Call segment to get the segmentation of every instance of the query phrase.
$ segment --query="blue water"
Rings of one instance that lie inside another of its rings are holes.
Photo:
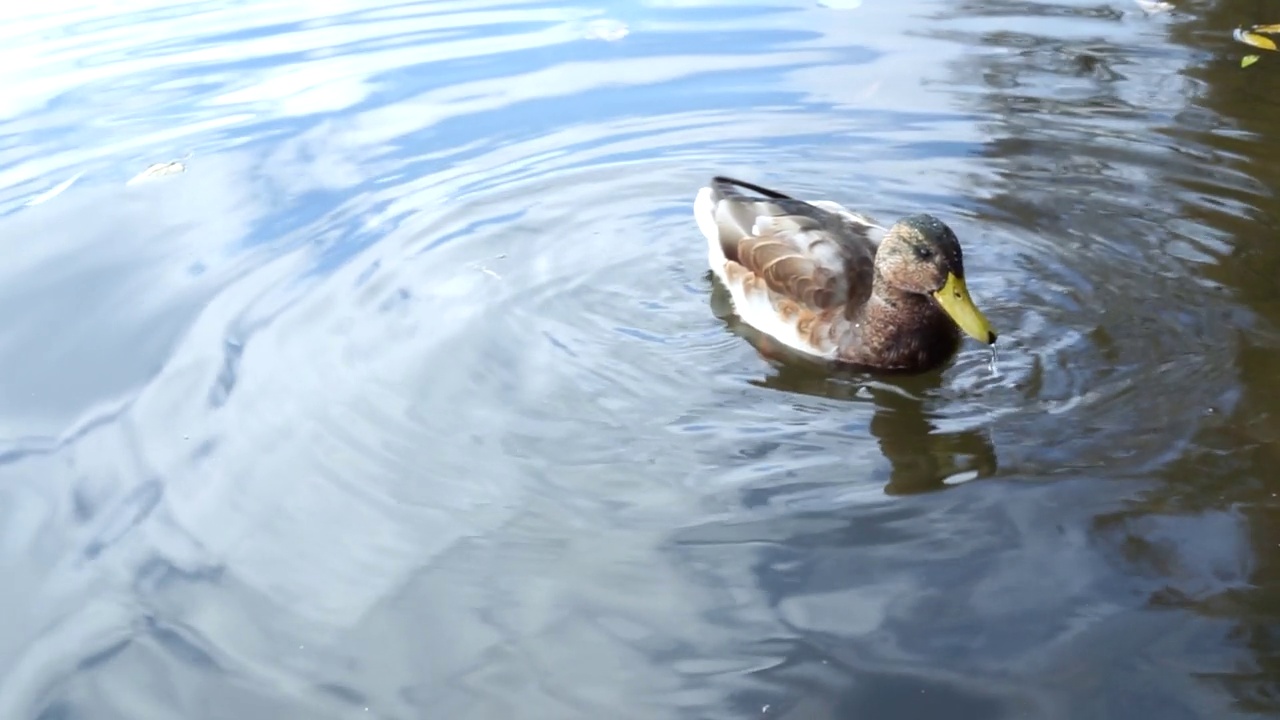
[[[1225,0],[1150,15],[1129,1],[872,2],[656,0],[622,3],[137,0],[105,5],[65,0],[0,9],[0,598],[0,718],[7,720],[801,718],[1230,718],[1277,712],[1275,464],[1280,395],[1272,370],[1277,343],[1275,158],[1269,58],[1242,73],[1226,27],[1253,6]],[[834,199],[883,219],[925,210],[942,216],[962,238],[971,291],[1003,336],[998,360],[971,343],[944,370],[914,379],[831,375],[763,353],[710,280],[690,201],[713,173],[732,174],[806,196]]]

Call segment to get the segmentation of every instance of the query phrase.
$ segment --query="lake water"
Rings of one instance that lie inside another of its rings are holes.
[[[0,595],[0,718],[7,720],[651,719],[1153,719],[1271,717],[1280,710],[1280,415],[1280,54],[1242,70],[1232,27],[1280,19],[1266,2],[1174,0],[1172,12],[1149,13],[1131,0],[1045,0],[510,2],[52,0],[0,10]],[[883,219],[928,210],[961,236],[972,293],[1001,333],[997,362],[972,341],[943,370],[908,379],[832,374],[767,354],[733,319],[707,272],[704,243],[689,212],[695,191],[716,172],[841,202]]]

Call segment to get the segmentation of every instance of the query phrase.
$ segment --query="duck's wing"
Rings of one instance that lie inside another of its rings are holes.
[[[717,263],[735,263],[745,272],[761,279],[770,291],[817,311],[863,301],[870,293],[876,247],[886,231],[872,220],[829,201],[806,202],[766,188],[730,178],[717,177],[700,192],[695,203],[695,216],[708,242],[713,269],[725,280],[726,270],[716,269]]]

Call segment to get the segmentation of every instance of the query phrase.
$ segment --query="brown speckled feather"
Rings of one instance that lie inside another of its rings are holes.
[[[885,230],[869,219],[852,213],[832,203],[809,203],[737,181],[717,177],[712,186],[717,195],[715,219],[726,259],[763,278],[769,290],[812,310],[827,310],[865,301],[871,290],[876,243]],[[766,198],[747,196],[740,190],[744,188],[771,196]]]

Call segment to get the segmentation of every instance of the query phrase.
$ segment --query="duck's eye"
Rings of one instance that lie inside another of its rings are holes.
[[[933,257],[934,254],[932,249],[926,246],[917,246],[914,248],[916,256],[921,260],[927,260]]]

